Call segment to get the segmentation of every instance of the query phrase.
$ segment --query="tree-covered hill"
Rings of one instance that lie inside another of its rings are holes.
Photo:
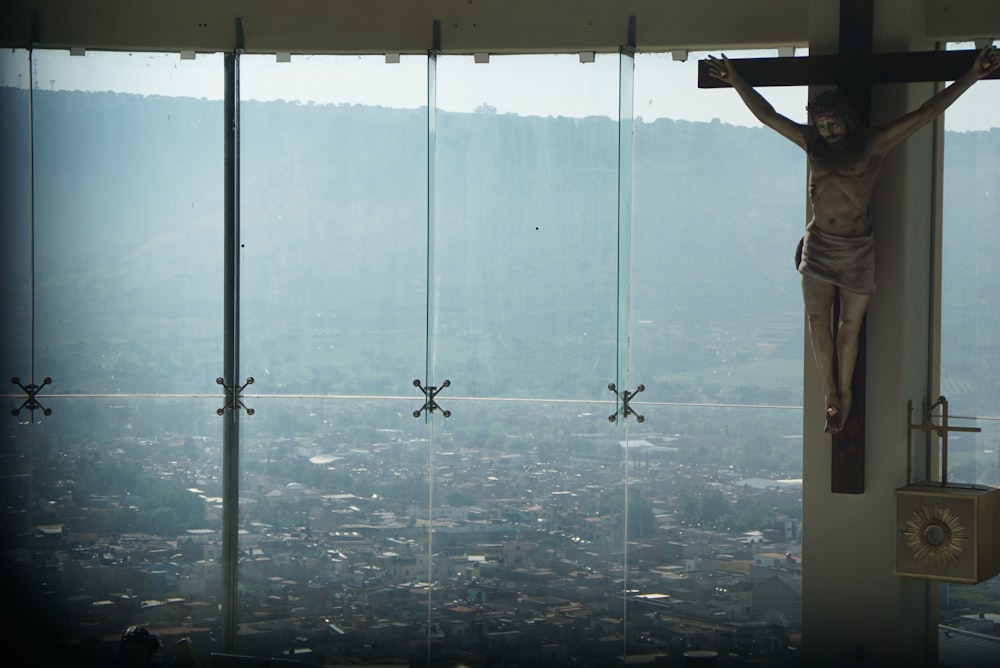
[[[568,396],[585,384],[599,389],[613,379],[620,314],[629,315],[633,363],[659,384],[718,371],[722,364],[784,387],[803,351],[799,282],[791,259],[805,220],[804,163],[800,150],[766,129],[668,120],[636,122],[629,179],[619,180],[619,126],[612,119],[439,112],[429,141],[427,110],[249,101],[240,108],[241,250],[244,363],[258,374],[267,368],[272,391],[287,391],[305,378],[311,392],[385,392],[422,374],[426,339],[448,374],[466,375],[465,392],[473,396],[553,393],[555,386],[531,389],[527,376],[556,377]],[[223,198],[223,106],[217,101],[104,93],[34,91],[32,117],[34,173],[29,181],[24,91],[2,88],[6,160],[4,223],[16,245],[27,243],[24,189],[34,182],[35,363],[57,370],[62,391],[142,392],[153,386],[207,392],[221,367]],[[1000,353],[983,335],[997,330],[999,307],[990,291],[950,289],[949,285],[993,285],[998,232],[991,203],[997,192],[997,133],[948,133],[946,156],[946,220],[962,227],[962,249],[945,243],[945,336],[969,335],[945,354],[946,382],[967,390],[964,406],[1000,383],[988,378]],[[4,291],[4,313],[23,321],[26,290],[12,271]],[[5,325],[8,341],[26,341],[19,329]],[[958,175],[968,164],[981,167],[973,178]],[[796,402],[799,390],[793,387],[780,399]],[[619,229],[621,211],[632,225]]]

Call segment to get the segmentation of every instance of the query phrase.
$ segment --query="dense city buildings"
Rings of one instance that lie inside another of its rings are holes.
[[[287,654],[312,662],[418,660],[433,638],[432,656],[455,656],[472,665],[489,665],[501,654],[521,665],[570,665],[584,655],[607,666],[625,652],[662,656],[692,648],[791,662],[798,632],[801,561],[798,545],[801,480],[763,477],[687,463],[688,438],[647,434],[634,446],[643,455],[629,464],[635,493],[629,512],[643,517],[632,522],[627,544],[622,512],[609,512],[609,499],[623,473],[625,442],[618,441],[575,452],[575,464],[567,471],[530,448],[500,455],[444,434],[448,450],[435,452],[438,505],[430,506],[391,496],[403,451],[429,448],[429,443],[408,441],[403,431],[385,431],[379,444],[341,442],[331,449],[318,446],[315,439],[285,439],[279,443],[283,458],[257,458],[276,443],[247,447],[240,506],[240,647],[250,654]],[[140,623],[167,643],[190,636],[201,652],[218,651],[221,507],[216,438],[169,435],[68,447],[34,504],[33,563],[22,562],[24,594],[21,604],[49,617],[49,625],[69,647],[86,637],[113,646],[125,626]],[[718,527],[716,520],[733,520],[726,508],[752,505],[760,509],[753,528]],[[361,470],[387,492],[357,494],[336,472]],[[84,481],[88,467],[105,473],[107,494],[86,493]],[[680,489],[705,489],[712,497],[699,507],[676,497]],[[145,481],[142,493],[126,492],[131,474]],[[411,463],[408,474],[427,480],[430,471]],[[632,620],[625,635],[621,619]]]

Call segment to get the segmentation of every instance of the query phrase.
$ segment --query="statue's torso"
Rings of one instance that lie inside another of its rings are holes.
[[[813,215],[811,222],[825,232],[842,236],[858,236],[870,233],[867,210],[874,185],[883,164],[883,157],[865,150],[861,154],[834,151],[821,158],[809,155],[809,192]]]

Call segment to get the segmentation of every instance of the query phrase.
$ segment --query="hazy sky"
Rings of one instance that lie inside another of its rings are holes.
[[[576,54],[492,57],[488,63],[475,63],[473,56],[443,56],[438,59],[436,74],[436,103],[439,108],[451,111],[470,111],[485,104],[504,114],[583,117],[596,114],[617,118],[620,59],[616,54],[597,54],[593,63],[582,63]],[[242,99],[298,101],[305,104],[342,103],[415,108],[427,105],[428,61],[422,56],[402,56],[399,63],[387,63],[382,56],[291,56],[291,62],[279,62],[274,55],[245,54],[241,58],[241,95]],[[94,90],[220,99],[223,92],[223,55],[201,54],[189,61],[176,53],[89,52],[82,56],[63,51],[36,50],[33,55],[35,88],[48,89]],[[693,52],[686,62],[673,61],[669,54],[639,54],[635,58],[633,98],[634,114],[648,120],[662,117],[706,121],[716,118],[735,125],[759,125],[731,89],[697,89],[696,61],[706,54]],[[1000,84],[991,82],[975,86],[946,114],[949,130],[977,130],[1000,126]],[[778,111],[801,123],[805,121],[806,88],[782,87],[762,90]],[[27,52],[6,50],[0,54],[0,85],[27,86],[29,66]],[[775,51],[729,52],[732,58],[774,56]]]

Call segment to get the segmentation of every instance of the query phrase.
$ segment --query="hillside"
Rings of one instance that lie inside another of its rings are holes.
[[[805,216],[804,164],[799,150],[766,129],[666,120],[636,123],[631,184],[632,226],[619,232],[618,124],[607,118],[540,118],[488,113],[438,113],[434,140],[428,144],[426,110],[250,102],[241,106],[243,368],[258,378],[257,391],[409,394],[409,380],[423,376],[427,345],[433,365],[470,396],[602,397],[615,374],[620,317],[630,322],[631,366],[664,400],[703,400],[730,386],[747,402],[798,402],[803,323],[798,280],[791,259]],[[213,392],[221,354],[223,202],[222,106],[220,102],[117,94],[35,91],[34,96],[35,362],[67,392]],[[990,203],[1000,184],[965,178],[961,166],[976,164],[979,174],[996,175],[996,133],[948,133],[946,160],[946,221],[961,221],[963,248],[945,243],[945,336],[964,340],[946,353],[946,383],[960,395],[964,412],[992,386],[1000,350],[977,333],[995,331],[1000,310],[991,291],[949,288],[953,285],[992,285],[997,268],[990,251],[999,246]],[[19,155],[25,92],[0,88],[9,155]],[[24,170],[5,176],[5,226],[25,218],[24,189]],[[7,286],[4,309],[14,317],[24,312],[24,288]]]

